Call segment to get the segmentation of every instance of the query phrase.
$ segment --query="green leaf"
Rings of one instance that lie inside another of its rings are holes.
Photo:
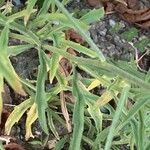
[[[94,58],[98,57],[97,53],[94,51],[88,48],[86,48],[86,47],[74,42],[65,40],[61,42],[63,43],[61,44],[65,44],[67,46],[72,48],[76,50],[77,52],[82,53],[92,58]]]
[[[56,73],[56,77],[58,81],[58,82],[60,85],[61,86],[67,86],[68,81],[67,80],[65,76],[63,75],[58,71]]]
[[[74,26],[71,22],[64,14],[60,13],[45,13],[47,14],[43,14],[39,16],[34,20],[31,22],[31,28],[36,28],[39,24],[41,27],[41,24],[43,24],[47,21],[54,24],[64,26],[71,28],[74,28]],[[77,19],[75,19],[76,23],[77,24],[81,26],[82,30],[88,30],[89,26],[88,28],[88,25],[81,21]]]
[[[22,85],[19,78],[14,69],[7,55],[8,53],[8,39],[9,29],[7,24],[2,31],[1,33],[0,40],[1,41],[0,46],[1,55],[0,56],[0,73],[7,81],[12,88],[18,93],[25,96],[26,94],[22,87]]]
[[[8,50],[7,54],[8,53],[7,55],[10,56],[15,56],[21,53],[34,47],[34,45],[28,44],[24,45],[20,45],[10,46],[9,45]]]
[[[37,83],[36,88],[36,95],[35,99],[36,99],[35,101],[37,105],[38,114],[39,120],[39,122],[43,130],[47,135],[48,133],[48,129],[47,124],[45,111],[47,107],[46,97],[45,88],[45,83],[47,72],[46,64],[44,59],[42,50],[38,50],[39,53],[40,65],[38,69]]]
[[[122,39],[123,38],[128,41],[129,41],[129,42],[133,40],[133,38],[137,37],[138,35],[138,30],[135,28],[134,27],[130,28],[127,32],[126,30],[124,33],[122,33],[121,37],[122,35]]]
[[[137,71],[136,72],[130,69],[131,72],[128,71],[127,66],[126,66],[125,70],[123,66],[120,66],[114,63],[108,62],[102,62],[98,60],[94,59],[83,58],[74,56],[68,53],[63,50],[47,45],[43,45],[44,49],[46,49],[55,53],[57,53],[63,56],[72,62],[76,63],[77,64],[82,67],[85,67],[86,65],[86,69],[85,71],[88,71],[89,74],[92,70],[92,75],[96,76],[97,78],[101,78],[102,75],[106,75],[110,77],[116,77],[116,74],[118,77],[118,75],[125,80],[127,80],[129,82],[139,86],[140,87],[141,87],[145,90],[146,90],[150,89],[150,84],[144,81],[145,79],[145,75],[140,73],[141,72]],[[135,74],[138,74],[136,75],[141,77],[136,77]],[[90,71],[86,70],[89,69],[90,67]],[[94,72],[93,69],[93,68],[95,68]]]
[[[10,60],[6,57],[6,58],[2,55],[0,55],[0,74],[4,75],[3,76],[7,81],[12,88],[18,93],[22,95],[26,96],[26,92],[23,90],[22,85],[19,78],[14,69],[12,65],[11,64]]]
[[[55,146],[54,150],[61,150],[65,147],[64,146],[68,139],[66,135],[65,137],[64,137],[57,142]]]
[[[142,96],[142,98],[138,99],[140,100],[136,102],[129,111],[128,113],[125,117],[121,123],[117,128],[117,130],[119,130],[123,128],[127,123],[128,125],[129,120],[142,108],[145,104],[149,102],[150,96],[148,95],[144,96]]]
[[[14,124],[18,122],[25,112],[25,110],[26,112],[28,108],[31,107],[32,103],[33,105],[33,100],[34,99],[30,98],[26,100],[17,106],[15,106],[14,110],[12,112],[9,116],[5,124],[5,132],[8,136],[10,134],[11,128],[12,128]]]
[[[145,121],[144,117],[145,113],[144,115],[144,109],[141,109],[138,114],[138,120],[139,118],[138,125],[138,140],[139,138],[138,145],[139,150],[140,149],[144,149],[145,137],[144,139],[145,135],[145,130],[144,119]]]
[[[93,107],[93,105],[88,105],[88,111],[93,119],[95,123],[97,131],[97,135],[102,129],[102,113],[100,112],[100,108],[95,107],[97,108]]]
[[[58,141],[60,139],[59,135],[55,127],[52,116],[52,113],[50,109],[49,108],[47,112],[48,118],[48,124],[50,129]]]
[[[102,7],[98,9],[94,9],[90,11],[86,14],[79,19],[87,24],[89,24],[99,20],[104,17],[105,12],[103,7]]]
[[[150,43],[150,40],[149,39],[145,37],[146,38],[144,38],[141,40],[135,43],[134,45],[140,52],[144,52],[145,51],[145,47]]]
[[[4,146],[3,145],[1,140],[0,143],[0,148],[1,150],[5,150]]]
[[[26,12],[24,18],[24,24],[26,25],[32,12],[33,12],[33,8],[37,1],[38,0],[29,0],[27,1],[27,5]]]
[[[52,83],[57,71],[59,64],[60,55],[55,53],[55,54],[52,55],[50,63],[50,83]]]
[[[10,37],[18,40],[23,41],[30,44],[34,45],[35,43],[35,42],[31,37],[19,34],[14,33],[10,33]]]
[[[136,119],[131,119],[130,123],[132,128],[132,133],[135,141],[134,141],[136,146],[138,147],[139,143],[138,143],[140,139],[139,140],[138,131],[138,121],[137,123]]]
[[[118,103],[117,108],[112,121],[112,124],[109,130],[108,136],[106,141],[105,150],[110,150],[112,141],[115,134],[116,128],[118,124],[119,119],[121,115],[122,111],[124,107],[125,101],[127,100],[129,91],[130,89],[130,85],[126,84],[123,88],[122,93],[121,91],[121,96]]]
[[[148,140],[145,150],[149,150],[150,148],[150,144]]]
[[[87,34],[83,28],[82,29],[79,23],[77,23],[76,19],[74,19],[71,15],[65,8],[58,0],[55,0],[55,2],[57,6],[66,16],[71,23],[78,32],[87,42],[94,51],[97,52],[98,55],[100,60],[103,62],[107,61],[106,60],[102,52],[92,40],[88,34]]]
[[[44,0],[44,2],[41,9],[40,10],[38,14],[39,15],[46,14],[49,8],[52,1],[53,0]]]
[[[26,12],[27,11],[23,10],[18,12],[14,14],[13,14],[8,17],[7,16],[8,19],[9,24],[10,23],[14,21],[15,19],[20,18],[24,16]]]
[[[8,42],[9,36],[9,30],[8,26],[9,25],[5,26],[1,33],[0,40],[1,41],[0,44],[0,49],[1,55],[5,55],[6,57],[7,53]]]
[[[74,68],[73,88],[73,95],[75,96],[76,100],[74,105],[73,118],[73,122],[74,126],[73,131],[73,137],[70,145],[70,149],[73,150],[79,150],[80,148],[82,136],[84,128],[84,112],[85,100],[82,92],[80,91],[82,91],[80,87],[77,75],[77,72]]]
[[[121,23],[119,22],[120,23],[116,23],[110,30],[110,32],[114,33],[118,33],[123,27]]]
[[[27,143],[34,145],[38,145],[42,146],[43,145],[42,141],[38,140],[34,140]]]

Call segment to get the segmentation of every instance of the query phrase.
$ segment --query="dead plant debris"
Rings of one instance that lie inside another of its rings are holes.
[[[140,9],[139,1],[137,0],[123,0],[125,1],[119,0],[114,0],[116,1],[109,0],[105,0],[107,1],[102,1],[103,5],[104,6],[107,13],[114,11],[119,14],[120,17],[129,23],[138,25],[139,27],[144,28],[150,28],[150,8],[146,8]],[[99,4],[98,0],[87,0],[87,1],[89,4],[89,5],[94,7]],[[93,5],[91,5],[92,2]]]

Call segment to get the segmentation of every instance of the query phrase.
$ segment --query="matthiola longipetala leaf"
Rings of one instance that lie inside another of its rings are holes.
[[[95,44],[90,36],[89,30],[91,23],[99,21],[105,16],[104,8],[92,9],[88,8],[88,12],[83,10],[78,17],[72,6],[69,13],[67,9],[73,1],[65,0],[28,0],[20,7],[16,7],[22,3],[18,0],[14,0],[16,6],[9,6],[13,11],[5,15],[0,12],[0,107],[0,114],[3,109],[3,102],[6,106],[3,95],[8,94],[3,85],[7,84],[10,89],[10,96],[20,94],[24,97],[14,96],[12,99],[16,104],[11,106],[12,111],[5,124],[5,133],[10,134],[13,126],[23,117],[27,120],[24,125],[26,130],[25,137],[27,141],[31,137],[38,137],[39,141],[34,140],[30,143],[35,143],[40,145],[42,150],[46,145],[50,149],[54,148],[55,150],[68,149],[72,150],[87,149],[91,149],[95,150],[104,149],[108,150],[113,149],[119,149],[125,146],[131,149],[149,150],[149,137],[150,133],[148,117],[149,117],[149,102],[150,96],[149,91],[150,87],[149,80],[149,75],[150,71],[144,73],[137,68],[138,62],[133,59],[132,61],[118,61],[107,58],[105,56],[99,48],[104,43]],[[135,28],[131,28],[120,36],[126,40],[126,42],[131,41],[139,35],[139,30]],[[143,52],[148,44],[149,40],[145,39],[130,46],[134,46]],[[21,78],[16,72],[18,68],[15,70],[13,66],[20,66],[21,63],[21,69],[27,67],[20,76],[27,70],[28,74],[27,78]],[[40,134],[33,129],[35,124],[41,127]],[[68,38],[67,31],[71,29],[73,32]],[[78,43],[78,37],[84,40],[83,44]],[[119,25],[114,30],[114,34],[120,30]],[[5,9],[7,3],[1,0],[4,7],[0,9]],[[83,1],[74,1],[77,5]],[[65,60],[62,64],[60,60]],[[53,139],[50,138],[53,134]],[[16,97],[18,98],[16,103]]]
[[[32,12],[33,12],[33,8],[35,5],[37,1],[38,0],[28,0],[27,3],[26,13],[24,17],[24,24],[26,25]]]
[[[81,141],[84,128],[84,111],[85,103],[85,99],[82,93],[81,92],[81,88],[79,82],[77,82],[78,80],[77,73],[75,69],[74,68],[74,72],[73,87],[73,95],[75,96],[76,100],[74,108],[74,112],[73,121],[74,126],[73,133],[73,137],[72,141],[70,145],[70,148],[73,150],[80,149]],[[79,115],[80,117],[77,116]]]
[[[0,46],[1,55],[0,56],[0,73],[6,80],[14,90],[18,93],[22,95],[26,95],[25,91],[24,90],[20,81],[20,79],[18,75],[16,73],[7,55],[8,53],[8,43],[9,29],[9,25],[5,26],[1,33],[0,40],[1,41]]]

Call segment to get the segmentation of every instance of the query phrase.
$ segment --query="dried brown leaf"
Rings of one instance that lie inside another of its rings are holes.
[[[69,115],[67,108],[65,98],[63,90],[60,94],[61,108],[62,112],[66,122],[68,132],[70,133],[72,130],[71,123]]]
[[[66,38],[68,40],[69,40],[82,44],[86,41],[73,29],[70,29],[65,32]]]
[[[128,8],[132,9],[133,10],[138,10],[140,8],[139,1],[137,0],[126,0],[126,1]]]
[[[97,7],[101,6],[101,1],[99,0],[87,0],[87,2],[89,5],[89,6],[93,7]]]
[[[9,143],[11,144],[4,145],[5,150],[25,150],[21,145],[14,143]]]
[[[2,93],[3,101],[4,104],[12,104],[12,99],[10,95],[10,90],[7,84],[4,84],[4,92]]]
[[[6,121],[10,114],[7,110],[3,110],[1,119],[0,130],[0,135],[4,134],[4,129]]]
[[[146,8],[139,10],[134,10],[130,9],[126,6],[120,3],[118,3],[115,8],[116,12],[118,12],[123,19],[130,23],[134,23],[140,26],[141,27],[146,28],[150,28],[150,8]]]
[[[65,92],[64,95],[66,102],[70,102],[68,103],[72,102],[70,103],[75,103],[75,99],[73,95],[71,95],[73,94],[69,92]]]

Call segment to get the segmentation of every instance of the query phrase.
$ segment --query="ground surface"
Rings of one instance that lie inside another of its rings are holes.
[[[135,56],[135,52],[131,46],[127,41],[122,38],[121,34],[126,31],[130,28],[135,26],[129,24],[120,18],[118,14],[114,13],[113,14],[107,15],[100,21],[92,24],[90,30],[89,29],[92,38],[94,41],[107,57],[109,57],[113,59],[119,59],[128,60]],[[25,78],[34,78],[34,73],[36,73],[35,70],[36,70],[39,63],[38,60],[38,56],[36,51],[35,50],[31,50],[21,54],[14,58],[12,58],[12,61],[17,73],[22,77]],[[69,4],[68,5],[68,10],[71,12],[75,10],[78,11],[91,8],[85,1],[79,0],[74,0]],[[19,139],[20,141],[24,140],[24,136],[25,132],[24,127],[24,120],[21,120],[18,125],[14,128],[14,131],[12,131],[12,135],[13,135]],[[146,37],[150,39],[150,30],[147,30],[136,27],[138,30],[138,37],[134,38],[132,42],[138,42],[141,38]],[[119,32],[115,33],[110,30],[118,23],[122,26],[121,30]],[[142,6],[144,5],[150,7],[150,1],[146,0],[141,0],[142,4]],[[16,96],[13,100],[13,104],[18,104],[20,100],[20,97]],[[40,130],[37,123],[34,130],[37,135],[40,131]],[[37,149],[37,147],[33,148],[27,146],[26,147],[27,143],[23,143],[23,144],[26,148],[26,150],[33,149],[31,150]],[[150,58],[146,57],[146,62],[150,62]],[[120,149],[124,149],[124,146],[123,148]],[[10,97],[13,98],[15,97]],[[38,133],[37,132],[38,129]]]

